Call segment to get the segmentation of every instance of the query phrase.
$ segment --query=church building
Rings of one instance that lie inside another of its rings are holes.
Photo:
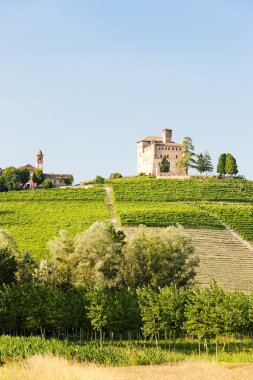
[[[143,173],[147,175],[151,175],[160,176],[159,165],[165,155],[170,164],[170,172],[165,176],[186,176],[186,172],[184,168],[177,167],[178,161],[182,158],[183,154],[182,148],[182,144],[174,142],[172,139],[173,131],[170,129],[163,129],[161,137],[155,136],[149,136],[137,142],[137,175]]]
[[[50,179],[55,187],[59,187],[64,186],[72,179],[73,181],[73,176],[70,174],[56,174],[52,173],[50,174],[44,173],[44,155],[40,149],[36,157],[36,167],[30,164],[24,166],[30,173],[30,179],[28,183],[26,184],[26,188],[34,188],[37,186],[36,185],[33,181],[33,174],[35,169],[39,169],[43,172],[45,176],[45,179]]]

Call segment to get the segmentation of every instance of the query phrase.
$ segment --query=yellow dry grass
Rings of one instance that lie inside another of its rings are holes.
[[[241,365],[230,367],[209,362],[186,362],[175,365],[149,366],[145,367],[123,367],[117,368],[101,367],[93,365],[81,365],[74,363],[70,363],[62,358],[38,355],[31,358],[24,362],[14,363],[9,363],[0,369],[0,379],[3,380],[93,380],[218,380],[253,380],[253,365]]]

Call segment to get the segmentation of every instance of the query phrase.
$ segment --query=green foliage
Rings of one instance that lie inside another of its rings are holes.
[[[190,168],[195,168],[196,166],[196,154],[194,153],[195,147],[193,146],[193,142],[191,138],[189,137],[185,137],[183,141],[182,154],[182,158],[178,161],[177,166],[185,169],[187,174],[188,174],[189,167]]]
[[[213,171],[213,167],[212,163],[211,158],[208,152],[203,153],[205,154],[201,153],[201,154],[197,156],[196,164],[196,168],[198,172],[202,173],[207,172],[205,173],[209,173]]]
[[[226,174],[233,175],[239,174],[238,173],[238,169],[237,165],[236,160],[229,152],[226,156]]]
[[[94,182],[97,184],[104,184],[105,180],[102,176],[98,175],[97,175]]]
[[[190,283],[194,278],[196,274],[195,269],[198,263],[198,259],[190,257],[194,251],[190,240],[183,230],[171,227],[166,229],[159,234],[147,230],[144,227],[133,234],[124,248],[125,260],[123,271],[126,284],[133,288],[146,286],[150,286],[154,288],[162,287],[168,285],[175,284],[179,286],[184,286]]]
[[[18,282],[21,284],[26,284],[33,283],[34,281],[34,275],[37,268],[38,270],[38,265],[29,252],[25,252],[22,256],[18,258],[17,265],[18,269],[16,273],[16,277]]]
[[[0,286],[4,284],[9,284],[15,282],[16,278],[15,279],[15,274],[17,270],[17,263],[16,259],[11,250],[7,247],[3,248],[0,248]]]
[[[69,175],[64,181],[65,185],[72,185],[72,184],[74,181],[74,177],[71,175]]]
[[[96,222],[86,231],[78,236],[76,242],[74,255],[75,269],[75,280],[78,284],[88,282],[97,285],[106,285],[112,287],[116,285],[120,280],[119,273],[120,275],[120,266],[122,262],[122,239],[118,239],[112,234],[112,230],[104,223],[100,222]]]
[[[20,185],[20,181],[18,169],[12,166],[5,169],[2,174],[2,179],[6,187],[9,191],[14,190],[20,190],[21,186]]]
[[[166,156],[163,156],[163,157],[159,165],[160,174],[161,173],[169,173],[170,171],[170,163],[167,159]]]
[[[118,172],[114,172],[116,173],[112,173],[109,178],[111,180],[116,179],[123,178],[122,174]]]
[[[30,178],[30,174],[29,170],[25,167],[22,167],[18,169],[17,170],[19,180],[22,185],[22,187],[23,189],[25,185],[28,181],[29,183]]]
[[[221,176],[226,174],[226,155],[227,157],[226,153],[222,154],[221,154],[218,161],[217,170],[217,174],[218,172]]]
[[[33,177],[32,179],[34,183],[38,186],[42,184],[44,182],[45,178],[45,176],[42,170],[38,169],[35,169],[33,173]]]
[[[43,188],[48,189],[50,189],[54,188],[54,185],[51,179],[47,178],[43,183]]]

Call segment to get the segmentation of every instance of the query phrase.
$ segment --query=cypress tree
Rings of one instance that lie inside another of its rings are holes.
[[[169,173],[170,171],[170,162],[167,160],[166,156],[163,156],[162,160],[159,166],[160,172],[161,173]]]
[[[238,168],[236,160],[233,156],[232,154],[228,153],[226,156],[226,174],[233,175],[239,174],[238,173]]]
[[[226,174],[226,156],[228,156],[224,153],[225,154],[221,154],[218,161],[217,170],[217,174],[218,172],[221,176]]]

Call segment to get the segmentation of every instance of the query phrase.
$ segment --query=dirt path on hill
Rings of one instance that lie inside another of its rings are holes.
[[[249,242],[245,240],[235,231],[229,227],[230,226],[225,225],[227,231],[235,238],[242,243],[245,247],[249,249],[253,252],[253,245]]]
[[[107,205],[110,216],[110,219],[111,223],[116,230],[120,229],[119,228],[119,227],[116,215],[114,208],[114,206],[112,201],[112,197],[113,191],[111,187],[107,185],[104,186],[104,187],[106,194],[106,205]]]

